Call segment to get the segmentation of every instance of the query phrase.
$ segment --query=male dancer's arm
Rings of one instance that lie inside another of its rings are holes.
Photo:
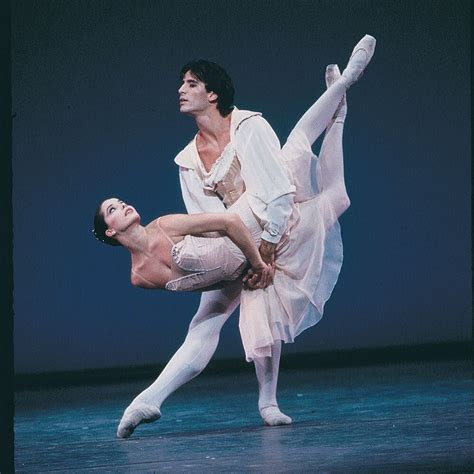
[[[236,131],[235,140],[237,152],[241,165],[241,174],[245,183],[250,207],[262,222],[263,228],[260,252],[264,261],[271,264],[274,260],[274,252],[276,247],[287,227],[288,220],[292,210],[294,188],[291,184],[285,166],[280,157],[280,143],[275,133],[267,121],[260,116],[253,116],[242,122]]]

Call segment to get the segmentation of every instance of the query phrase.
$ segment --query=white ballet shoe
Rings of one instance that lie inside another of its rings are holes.
[[[260,409],[260,413],[265,425],[268,426],[272,426],[287,425],[292,424],[292,419],[288,416],[282,413],[279,408],[275,405],[271,405]]]
[[[329,88],[341,75],[339,68],[337,64],[329,64],[326,68],[325,79],[327,88]]]
[[[369,35],[365,35],[354,48],[345,70],[343,72],[341,77],[347,88],[349,87],[360,78],[364,70],[370,61],[374,53],[376,44],[376,39]]]
[[[327,89],[337,80],[341,77],[341,73],[337,64],[331,64],[326,67],[326,72],[325,77],[326,83]],[[343,98],[337,108],[333,116],[333,120],[340,122],[344,122],[347,112],[347,107],[346,94]]]
[[[117,438],[127,438],[131,436],[137,426],[142,423],[149,423],[158,420],[161,416],[161,412],[157,407],[143,403],[135,403],[133,402],[125,411],[119,424],[117,431]]]

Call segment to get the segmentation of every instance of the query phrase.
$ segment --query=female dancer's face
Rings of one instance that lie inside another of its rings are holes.
[[[140,223],[140,217],[136,210],[131,206],[116,198],[112,198],[104,201],[101,206],[101,211],[108,229],[105,234],[111,237],[117,233],[125,231],[128,227],[134,223]]]
[[[205,84],[194,76],[188,70],[183,77],[183,82],[178,91],[180,112],[191,115],[195,115],[206,110],[211,107],[217,98],[217,95],[213,92],[208,92],[205,87]]]

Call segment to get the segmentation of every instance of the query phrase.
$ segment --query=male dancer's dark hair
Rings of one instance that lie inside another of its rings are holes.
[[[183,79],[184,75],[189,71],[191,74],[204,83],[207,91],[217,93],[217,108],[223,117],[227,116],[233,109],[234,91],[234,87],[231,79],[226,70],[216,63],[202,59],[197,59],[189,62],[182,67],[180,74],[180,79]]]

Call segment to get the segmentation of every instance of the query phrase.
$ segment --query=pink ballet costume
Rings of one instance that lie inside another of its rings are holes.
[[[339,193],[330,188],[326,191],[323,171],[325,167],[323,152],[319,159],[313,154],[306,136],[296,128],[282,149],[281,158],[286,165],[292,182],[297,184],[296,198],[305,199],[300,202],[294,201],[288,228],[276,249],[276,268],[273,285],[261,290],[243,290],[241,295],[240,318],[239,326],[247,360],[270,355],[271,347],[277,339],[290,343],[303,331],[321,320],[325,303],[329,298],[338,278],[342,263],[343,251],[340,227],[337,218],[349,205],[342,174],[338,183]],[[176,278],[167,283],[166,289],[177,291],[203,290],[222,281],[240,278],[246,266],[245,258],[238,248],[226,237],[201,237],[188,236],[173,247],[172,257]],[[238,214],[252,234],[258,246],[263,227],[251,210],[245,193],[227,210]],[[310,176],[307,172],[312,167],[317,175]]]

